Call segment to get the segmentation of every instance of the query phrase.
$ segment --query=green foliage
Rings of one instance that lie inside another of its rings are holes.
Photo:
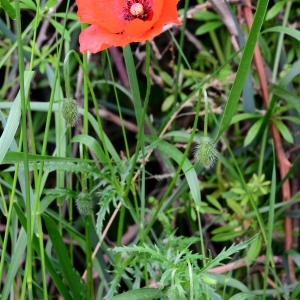
[[[214,287],[218,282],[213,276],[207,274],[210,268],[217,266],[224,260],[228,259],[235,253],[243,249],[249,244],[257,239],[258,235],[245,242],[241,243],[237,245],[233,244],[229,249],[223,249],[217,257],[207,259],[200,255],[189,250],[190,246],[200,240],[199,238],[187,238],[177,237],[173,234],[162,241],[159,246],[155,245],[150,247],[146,243],[142,246],[134,246],[115,247],[111,251],[123,253],[136,253],[134,264],[138,265],[140,260],[143,260],[143,252],[148,256],[147,263],[153,266],[151,267],[156,269],[156,276],[160,284],[160,290],[169,285],[167,292],[169,299],[188,299],[191,294],[195,295],[195,299],[202,299],[205,292],[209,287],[211,299],[220,299],[216,293]],[[199,261],[202,261],[203,267],[199,267]],[[134,276],[138,276],[138,274],[131,274]]]
[[[224,2],[223,11],[216,9],[211,0],[205,3],[181,2],[182,27],[156,36],[154,40],[111,49],[98,54],[81,55],[78,51],[79,34],[87,26],[79,23],[75,3],[50,0],[40,2],[31,0],[12,1],[2,0],[0,4],[0,66],[1,70],[0,109],[0,299],[86,299],[141,300],[148,299],[175,300],[298,299],[300,290],[299,278],[300,260],[298,243],[299,229],[294,221],[300,216],[297,206],[300,201],[296,180],[300,164],[299,147],[300,117],[299,94],[300,80],[299,13],[298,2],[258,0],[251,30],[241,21],[249,19],[236,3]],[[261,101],[266,91],[253,52],[258,42],[260,49],[270,97]],[[118,21],[118,10],[110,13]],[[150,2],[165,5],[167,0]]]

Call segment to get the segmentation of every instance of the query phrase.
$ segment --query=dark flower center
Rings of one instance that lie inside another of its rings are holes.
[[[125,0],[126,5],[123,9],[124,19],[128,21],[138,18],[144,21],[152,19],[153,13],[151,6],[147,0]]]

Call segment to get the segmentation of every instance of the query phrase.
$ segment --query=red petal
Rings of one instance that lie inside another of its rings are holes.
[[[159,20],[160,16],[162,12],[163,2],[162,0],[155,0],[152,7],[153,15],[151,21],[144,21],[140,19],[135,19],[131,21],[125,25],[124,30],[126,35],[132,37],[138,37],[142,35],[147,31],[151,29],[157,20]]]
[[[86,53],[88,50],[92,53],[96,53],[112,46],[121,46],[123,47],[129,43],[134,41],[122,34],[118,34],[112,33],[104,28],[96,25],[92,25],[82,31],[79,37],[80,49],[80,53]]]
[[[124,20],[123,9],[125,5],[125,0],[76,0],[78,8],[77,16],[79,17],[81,22],[90,24],[95,25],[101,26],[114,33],[121,32],[124,28],[125,24],[129,21]]]
[[[177,2],[178,4],[179,0],[164,0],[163,3],[162,13],[161,14],[159,20],[163,21],[164,19],[166,23],[164,25],[168,23],[173,23],[178,24],[180,25],[181,23],[178,19]]]

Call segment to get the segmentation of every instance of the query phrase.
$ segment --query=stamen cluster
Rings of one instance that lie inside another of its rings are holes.
[[[153,14],[150,3],[146,0],[125,0],[126,5],[123,9],[124,19],[128,21],[138,18],[144,21],[149,20],[149,22],[152,18]]]

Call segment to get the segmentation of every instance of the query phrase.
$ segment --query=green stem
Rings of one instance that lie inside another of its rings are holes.
[[[130,158],[130,154],[127,139],[126,132],[123,119],[122,112],[119,100],[117,89],[115,84],[113,84],[114,92],[116,99],[118,109],[118,113],[120,118],[121,127],[125,146],[126,154],[128,159]],[[106,49],[107,59],[108,57],[108,62],[111,78],[113,83],[115,83],[114,76],[113,74],[111,60],[108,52]]]
[[[190,280],[190,300],[194,300],[194,290],[193,277],[192,266],[189,260],[189,258],[187,261]]]
[[[184,18],[182,23],[181,30],[179,45],[178,49],[183,49],[184,39],[185,35],[185,31],[187,20],[187,12],[189,5],[189,0],[185,0],[184,11],[184,15],[183,13]],[[175,82],[174,95],[174,103],[178,102],[177,101],[179,89],[179,79],[181,68],[180,68],[182,60],[182,53],[183,52],[179,51],[177,62],[177,69]]]
[[[30,193],[29,166],[28,155],[27,127],[26,114],[26,101],[25,96],[24,75],[25,67],[24,67],[23,44],[21,33],[21,26],[20,5],[18,0],[15,0],[16,20],[17,33],[18,51],[19,72],[20,80],[20,87],[21,109],[22,114],[21,119],[21,124],[23,139],[24,165],[25,191],[25,197],[27,221],[27,243],[26,266],[26,271],[25,276],[27,283],[28,289],[29,299],[33,299],[32,282],[32,255],[31,230],[31,216]],[[22,294],[24,295],[26,291],[22,290]]]
[[[277,76],[278,72],[278,68],[280,59],[280,54],[283,48],[283,43],[284,33],[280,33],[279,35],[274,62],[273,70],[272,75],[272,81],[270,82],[275,83],[276,81]],[[293,1],[287,1],[286,6],[286,7],[284,10],[284,16],[282,24],[283,27],[286,27],[292,4]],[[271,95],[270,98],[271,100]]]
[[[190,149],[192,142],[193,142],[198,122],[200,108],[201,106],[201,94],[199,91],[199,95],[196,109],[196,113],[192,132],[186,148],[182,157],[181,163],[180,164],[173,179],[169,185],[168,189],[167,190],[163,196],[151,220],[147,228],[144,233],[145,237],[150,231],[152,227],[155,222],[160,211],[160,210],[164,204],[165,201],[169,194],[172,190],[175,184],[182,169],[182,167],[184,163]],[[201,89],[202,92],[205,89]]]
[[[203,265],[204,268],[206,265],[206,255],[205,251],[203,235],[202,231],[202,227],[200,215],[199,208],[196,208],[197,217],[198,221],[199,233],[200,238],[201,250],[203,257],[203,261],[202,259]],[[209,300],[209,291],[207,287],[206,288],[206,299]]]
[[[224,56],[223,51],[221,47],[218,39],[216,34],[214,30],[212,31],[210,31],[209,34],[211,39],[217,56],[219,61],[220,65],[222,65],[224,64],[226,60]]]
[[[124,49],[124,57],[128,72],[130,84],[132,91],[137,117],[137,121],[139,129],[136,148],[130,172],[128,179],[128,185],[127,185],[123,195],[125,197],[128,195],[129,191],[132,186],[132,180],[136,165],[140,148],[141,148],[143,154],[144,148],[143,138],[144,134],[144,123],[147,109],[150,96],[150,87],[152,86],[147,84],[147,89],[145,97],[144,105],[143,110],[140,101],[140,96],[138,83],[136,73],[130,72],[134,65],[133,60],[132,52],[131,51],[129,43]],[[146,47],[150,48],[148,40],[146,41]],[[139,112],[143,112],[140,117]],[[150,62],[150,56],[149,58],[148,65]],[[147,73],[147,66],[146,71]],[[148,77],[147,80],[148,83]]]
[[[205,109],[204,124],[204,136],[206,139],[207,135],[208,121],[208,103],[207,94],[206,90],[203,89],[203,93],[205,105]]]
[[[90,299],[94,299],[93,277],[92,268],[93,264],[92,259],[92,247],[91,243],[92,237],[91,238],[92,224],[92,220],[90,215],[89,215],[85,217],[85,223],[86,243],[86,258],[87,278],[87,288],[88,294]]]
[[[122,204],[122,207],[120,209],[120,214],[118,226],[117,244],[117,247],[119,247],[121,246],[121,242],[123,234],[124,223],[125,215],[125,208]],[[116,253],[115,261],[115,265],[119,265],[121,261],[121,253]]]

